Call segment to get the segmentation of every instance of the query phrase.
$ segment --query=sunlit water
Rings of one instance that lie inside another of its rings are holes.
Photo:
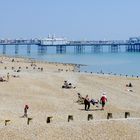
[[[96,53],[91,51],[91,47],[87,47],[83,52],[83,53],[76,52],[74,51],[74,47],[67,47],[66,53],[64,53],[56,52],[56,48],[54,47],[48,47],[41,50],[38,49],[38,46],[31,46],[31,51],[27,53],[27,46],[19,46],[18,49],[17,54],[15,54],[15,46],[7,46],[6,49],[6,55],[17,56],[22,56],[35,59],[40,60],[55,62],[71,63],[87,65],[81,67],[81,71],[93,72],[97,72],[112,73],[112,74],[117,73],[115,74],[129,75],[140,76],[140,63],[139,65],[140,57],[140,53],[124,52],[125,48],[121,49],[121,52],[117,53],[110,53],[106,48],[102,51],[104,52]],[[3,54],[3,46],[0,46],[0,53]]]

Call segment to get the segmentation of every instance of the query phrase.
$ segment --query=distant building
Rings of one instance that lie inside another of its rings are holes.
[[[67,44],[68,41],[64,38],[57,38],[54,36],[50,37],[49,35],[47,38],[41,39],[41,45],[63,45]]]

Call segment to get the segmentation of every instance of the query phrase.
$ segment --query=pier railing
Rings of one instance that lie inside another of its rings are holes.
[[[39,45],[40,44],[40,40],[39,39],[31,40],[33,39],[28,40],[20,39],[12,39],[14,40],[6,39],[0,39],[0,45]]]
[[[89,40],[85,41],[81,41],[73,40],[71,41],[67,40],[61,41],[63,40],[54,40],[54,39],[51,41],[40,39],[28,39],[30,40],[26,39],[0,39],[0,45],[31,45],[48,46],[62,46],[60,45],[65,46],[86,46],[101,45],[101,46],[104,45],[131,45],[136,44],[136,45],[140,44],[140,40],[136,39],[135,40],[131,38],[128,40],[109,40],[105,41],[101,40],[97,41],[93,40],[87,41]]]

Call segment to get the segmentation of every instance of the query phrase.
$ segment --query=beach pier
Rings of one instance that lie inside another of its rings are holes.
[[[74,52],[77,54],[82,53],[84,53],[87,48],[87,47],[91,47],[91,52],[97,53],[95,52],[103,52],[104,50],[108,50],[108,52],[112,52],[116,53],[123,50],[123,49],[127,52],[140,52],[140,38],[138,37],[132,37],[134,38],[130,38],[127,40],[90,40],[91,41],[86,40],[82,41],[72,40],[66,40],[62,38],[56,38],[38,39],[17,39],[0,39],[0,45],[3,45],[3,54],[6,54],[6,46],[10,47],[8,46],[14,45],[16,46],[15,53],[16,55],[18,52],[17,46],[23,45],[21,46],[27,46],[27,53],[30,53],[31,48],[31,44],[33,47],[34,45],[38,46],[39,53],[42,54],[47,52],[46,49],[48,47],[55,47],[56,49],[56,53],[66,53],[66,51],[67,47],[74,48]]]

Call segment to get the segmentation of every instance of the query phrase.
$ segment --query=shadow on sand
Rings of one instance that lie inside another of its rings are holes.
[[[84,111],[101,111],[103,110],[98,108],[96,109],[91,109],[87,110],[83,109],[79,109],[79,110]]]

